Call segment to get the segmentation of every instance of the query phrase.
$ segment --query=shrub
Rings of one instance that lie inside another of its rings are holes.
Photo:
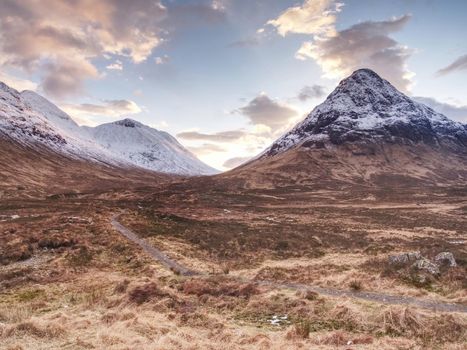
[[[121,281],[116,285],[114,289],[114,293],[116,293],[120,294],[126,292],[128,286],[130,282],[130,281],[126,279],[122,281]]]
[[[167,293],[161,291],[155,283],[151,282],[141,286],[136,287],[129,292],[129,300],[139,305],[148,302],[154,298],[159,297],[167,296]]]
[[[78,251],[67,255],[67,259],[69,264],[74,268],[78,268],[81,267],[86,266],[91,262],[93,258],[92,253],[86,246],[81,246]]]
[[[361,281],[356,280],[352,280],[349,284],[350,289],[352,289],[354,291],[359,291],[363,289]]]
[[[311,322],[307,320],[304,320],[300,322],[295,324],[294,329],[296,335],[301,338],[304,339],[308,338],[311,331]]]

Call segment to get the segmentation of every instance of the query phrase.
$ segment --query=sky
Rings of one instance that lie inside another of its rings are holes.
[[[19,90],[33,90],[46,97],[68,113],[80,124],[93,126],[129,117],[171,134],[203,161],[220,170],[232,168],[259,153],[304,117],[334,89],[340,80],[360,68],[371,68],[405,93],[456,120],[467,123],[467,1],[461,0],[211,0],[45,0],[1,0],[0,5],[0,80]]]

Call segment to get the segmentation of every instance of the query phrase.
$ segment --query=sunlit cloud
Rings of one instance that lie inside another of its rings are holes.
[[[275,19],[268,21],[267,24],[274,26],[282,37],[290,33],[301,34],[324,35],[328,36],[333,34],[335,30],[334,25],[336,21],[336,14],[340,11],[342,4],[332,0],[305,0],[301,6],[296,6],[286,9],[280,16]]]
[[[79,124],[92,125],[96,125],[94,117],[98,116],[112,119],[128,115],[140,113],[142,110],[135,102],[128,100],[107,100],[100,104],[90,104],[86,103],[82,104],[67,104],[60,106],[63,110],[72,116]]]
[[[28,90],[34,91],[38,88],[38,84],[30,80],[16,77],[12,75],[5,73],[0,72],[0,81],[15,89],[19,91]]]
[[[374,70],[385,78],[390,80],[396,87],[403,91],[409,91],[413,74],[407,69],[407,62],[413,51],[407,47],[400,44],[388,35],[400,30],[407,24],[411,17],[406,15],[401,17],[379,22],[368,21],[357,24],[347,29],[337,32],[331,36],[304,43],[295,56],[299,59],[312,58],[321,66],[327,77],[340,79],[346,77],[353,71],[360,68],[369,68]]]
[[[113,55],[127,57],[136,64],[144,61],[163,40],[163,31],[160,26],[167,14],[167,9],[157,0],[149,2],[145,0],[125,1],[102,0],[97,2],[85,0],[67,1],[49,0],[46,7],[41,1],[29,0],[20,1],[7,0],[0,2],[0,65],[22,69],[28,72],[42,72],[41,86],[46,94],[60,98],[82,92],[83,81],[100,77],[92,59]],[[119,69],[120,65],[115,62],[109,69]]]

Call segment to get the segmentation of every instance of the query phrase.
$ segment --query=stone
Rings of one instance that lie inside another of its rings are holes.
[[[440,273],[439,267],[435,264],[429,260],[423,257],[417,260],[416,260],[412,267],[417,269],[418,270],[427,272],[432,275],[439,275]]]
[[[452,253],[450,252],[442,252],[437,255],[436,256],[434,259],[435,264],[439,266],[444,266],[455,267],[458,265],[457,264]]]
[[[422,258],[421,254],[418,250],[413,252],[408,252],[396,255],[390,255],[389,258],[389,263],[392,265],[404,265],[418,260]]]

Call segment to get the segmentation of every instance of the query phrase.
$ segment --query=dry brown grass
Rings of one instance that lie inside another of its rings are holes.
[[[213,277],[206,279],[192,279],[183,283],[183,292],[187,294],[193,294],[199,296],[207,295],[214,296],[224,296],[245,298],[247,299],[254,295],[259,293],[258,287],[251,283],[240,283],[218,276],[220,277]]]
[[[128,297],[130,301],[139,305],[150,301],[154,299],[163,297],[168,296],[168,293],[164,292],[159,288],[155,282],[151,282],[134,288],[128,293]]]

